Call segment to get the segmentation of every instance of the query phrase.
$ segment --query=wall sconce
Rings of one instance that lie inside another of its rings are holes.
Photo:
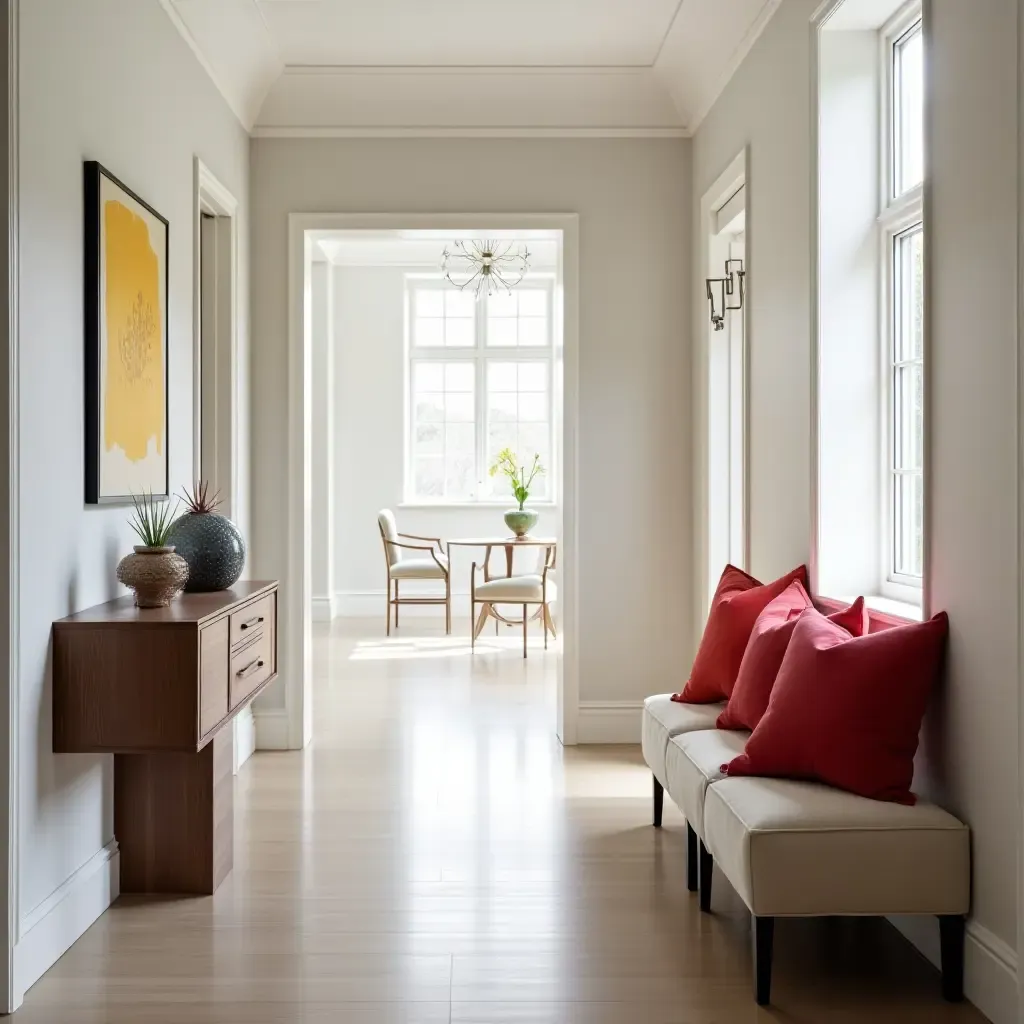
[[[724,315],[726,311],[741,309],[743,304],[745,275],[743,259],[726,259],[725,264],[725,277],[716,279],[711,277],[706,280],[707,297],[710,304],[711,322],[715,331],[724,330]],[[715,291],[717,287],[720,296],[719,311],[716,313]],[[730,304],[729,299],[734,296],[738,296],[736,304]]]

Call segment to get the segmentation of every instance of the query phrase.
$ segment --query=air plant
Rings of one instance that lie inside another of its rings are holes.
[[[208,481],[196,481],[191,492],[187,487],[183,489],[182,496],[187,514],[198,515],[215,513],[222,503],[219,490],[210,495],[210,485]]]
[[[155,498],[151,492],[144,492],[140,495],[131,494],[134,508],[129,524],[138,536],[145,547],[168,547],[168,538],[172,527],[177,518],[178,502],[172,507],[168,501]]]

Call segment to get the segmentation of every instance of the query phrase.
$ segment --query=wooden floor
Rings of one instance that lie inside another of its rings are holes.
[[[157,901],[119,900],[28,994],[18,1024],[183,1024],[396,1024],[577,1022],[581,1024],[718,1024],[766,1022],[942,1024],[983,1020],[970,1007],[948,1007],[939,999],[937,974],[885,925],[874,922],[780,922],[776,934],[775,1008],[759,1011],[752,999],[747,916],[723,878],[716,879],[713,916],[701,915],[683,880],[683,820],[667,806],[664,830],[650,828],[650,779],[637,748],[560,748],[553,735],[554,651],[545,656],[537,636],[524,663],[518,634],[485,638],[472,656],[465,623],[447,640],[425,619],[411,619],[387,641],[379,623],[360,623],[365,640],[335,630],[316,639],[315,743],[303,753],[257,754],[236,778],[236,864],[215,897]]]

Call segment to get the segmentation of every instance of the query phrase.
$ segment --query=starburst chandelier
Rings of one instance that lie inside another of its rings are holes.
[[[443,252],[441,268],[446,280],[461,290],[472,289],[478,298],[485,294],[491,295],[501,290],[508,292],[522,281],[529,269],[529,253],[525,246],[517,246],[514,241],[504,242],[497,240],[457,240]]]

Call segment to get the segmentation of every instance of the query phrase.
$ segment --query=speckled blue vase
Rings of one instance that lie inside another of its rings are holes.
[[[173,525],[168,543],[174,545],[177,553],[188,563],[189,573],[185,590],[191,592],[206,592],[227,589],[239,579],[245,565],[246,547],[241,533],[229,519],[216,513],[184,513]]]

